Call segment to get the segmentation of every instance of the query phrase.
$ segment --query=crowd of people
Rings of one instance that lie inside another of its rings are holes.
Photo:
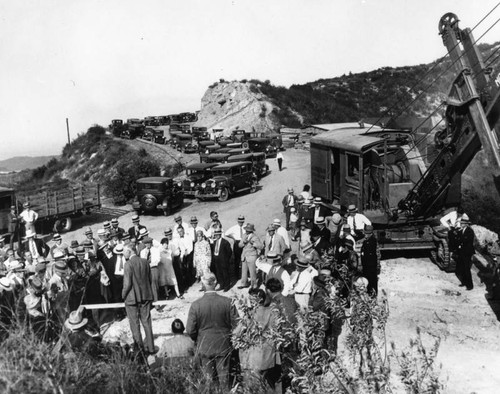
[[[128,317],[136,351],[148,355],[156,354],[150,313],[155,301],[176,298],[182,299],[185,292],[196,284],[205,294],[191,305],[185,331],[196,343],[196,351],[204,371],[222,385],[229,385],[229,355],[232,351],[231,334],[238,331],[238,312],[230,298],[223,296],[234,286],[240,289],[248,288],[250,294],[259,300],[254,319],[267,330],[274,325],[270,305],[281,308],[292,326],[296,324],[295,311],[316,311],[324,316],[324,347],[335,354],[343,320],[334,314],[327,299],[339,300],[344,308],[349,306],[352,292],[362,287],[370,297],[377,298],[380,269],[380,254],[372,223],[351,204],[343,211],[334,211],[318,197],[312,198],[307,184],[298,195],[291,187],[282,200],[285,226],[278,217],[268,224],[264,238],[257,235],[256,226],[241,215],[225,229],[215,211],[210,212],[208,221],[202,226],[195,215],[186,220],[179,214],[174,216],[174,225],[165,229],[162,239],[153,239],[137,215],[133,216],[130,228],[125,230],[116,218],[103,223],[97,231],[87,227],[84,239],[67,241],[59,234],[54,234],[48,245],[35,232],[36,213],[24,214],[25,219],[14,218],[25,226],[23,240],[16,245],[12,241],[16,235],[12,232],[8,240],[0,235],[0,307],[1,335],[5,336],[12,321],[25,321],[42,341],[54,341],[64,332],[69,334],[71,348],[90,352],[94,351],[103,315],[111,310],[115,318]],[[274,346],[268,344],[253,350],[245,349],[239,353],[242,368],[258,371],[271,387],[278,388],[284,375],[279,354]],[[177,341],[174,350],[164,346],[159,352],[168,357],[191,357],[194,353],[193,342],[183,337],[184,341]],[[177,319],[171,327],[176,335],[183,335],[184,323]],[[81,305],[112,304],[112,308],[85,310]],[[464,282],[467,287],[471,286],[466,276]],[[145,333],[145,340],[141,334],[141,323]]]

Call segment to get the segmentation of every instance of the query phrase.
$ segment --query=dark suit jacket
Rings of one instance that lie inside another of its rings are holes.
[[[42,239],[36,238],[34,239],[37,250],[40,256],[47,257],[50,251],[50,249],[45,243]],[[30,250],[29,247],[29,242],[30,241],[26,240],[22,242],[22,253],[23,253]]]
[[[211,244],[212,258],[212,263],[215,264],[221,263],[225,264],[229,264],[232,254],[232,250],[231,245],[226,239],[222,238],[221,237],[221,242],[220,244],[218,257],[214,255],[216,243]]]
[[[151,285],[151,273],[149,264],[146,260],[134,255],[130,259],[124,266],[124,280],[123,284],[122,297],[125,301],[125,305],[134,305],[143,302],[153,300],[153,293]]]
[[[203,297],[193,302],[189,310],[187,322],[186,331],[197,344],[197,350],[201,356],[225,356],[231,351],[231,331],[235,328],[238,316],[236,309],[229,298],[221,296],[214,292],[207,292]]]
[[[289,208],[288,203],[289,194],[288,194],[283,197],[282,202],[283,208],[283,212],[285,212],[286,213]],[[294,202],[293,206],[296,209],[298,209],[298,198],[294,193],[293,196]]]
[[[146,227],[142,225],[137,226],[139,227],[137,231],[136,232],[136,228],[133,226],[129,228],[128,232],[131,238],[136,238],[136,240],[139,236],[139,231],[142,229],[146,229]]]
[[[460,232],[459,254],[460,254],[464,256],[471,256],[475,253],[474,244],[474,232],[470,226],[469,226]]]

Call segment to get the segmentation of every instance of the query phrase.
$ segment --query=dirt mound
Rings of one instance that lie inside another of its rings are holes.
[[[201,109],[195,126],[203,126],[209,129],[216,128],[220,128],[224,129],[224,134],[228,135],[232,130],[241,129],[248,131],[261,132],[267,133],[278,130],[280,126],[279,122],[273,111],[277,108],[269,101],[268,97],[263,94],[259,91],[258,87],[251,83],[235,82],[222,82],[212,85],[206,92],[201,101]]]

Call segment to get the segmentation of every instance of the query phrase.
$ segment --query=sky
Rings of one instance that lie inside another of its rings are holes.
[[[427,63],[442,57],[447,52],[438,33],[438,20],[447,12],[458,14],[461,28],[473,27],[498,4],[498,0],[178,0],[66,0],[22,1],[0,0],[0,160],[15,156],[58,155],[67,141],[66,117],[69,121],[71,139],[95,124],[107,126],[113,118],[139,118],[200,110],[202,97],[209,85],[218,80],[268,79],[275,85],[287,86],[390,66],[394,67]],[[478,42],[492,43],[500,40],[500,22],[480,39],[478,38],[500,18],[500,5],[472,32]]]

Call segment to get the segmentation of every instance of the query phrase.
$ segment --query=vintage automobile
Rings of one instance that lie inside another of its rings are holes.
[[[199,148],[200,162],[203,162],[205,157],[216,152],[217,150],[221,148],[221,146],[217,144],[204,146],[201,144]]]
[[[266,137],[261,137],[257,138],[252,138],[248,140],[249,147],[252,152],[262,152],[266,154],[266,157],[276,156],[277,152],[277,148],[273,145],[271,139]]]
[[[212,154],[200,156],[200,162],[209,163],[217,163],[221,164],[222,163],[226,163],[230,155],[226,153],[212,153]]]
[[[218,138],[217,144],[221,145],[222,147],[226,147],[230,144],[234,142],[233,141],[232,139],[224,138],[220,138],[219,140]]]
[[[231,156],[244,154],[251,153],[251,151],[249,148],[245,148],[241,147],[242,148],[230,149],[228,152]]]
[[[182,183],[178,182],[174,182],[172,178],[166,177],[147,177],[145,178],[141,178],[136,181],[136,185],[137,189],[136,193],[136,197],[132,205],[134,210],[139,214],[143,212],[149,213],[153,213],[161,209],[165,215],[170,215],[174,209],[182,207],[184,198],[184,195],[182,189]]]
[[[144,126],[141,120],[136,118],[131,118],[133,119],[127,119],[126,128],[127,129],[123,130],[120,136],[122,138],[130,139],[134,139],[141,136],[144,131]]]
[[[212,176],[213,177],[202,183],[195,193],[195,197],[199,200],[211,198],[217,198],[221,202],[225,201],[231,196],[238,192],[247,190],[253,194],[257,189],[258,181],[253,169],[252,162],[248,161],[222,164],[211,168]]]
[[[125,128],[124,123],[123,125],[123,120],[119,119],[113,119],[108,127],[111,133],[116,137],[120,137],[122,132]]]
[[[245,131],[246,130],[233,130],[231,134],[231,138],[233,141],[234,142],[243,142],[249,139],[250,137],[250,133]]]
[[[143,133],[141,138],[144,140],[147,140],[152,142],[154,139],[155,131],[154,129],[150,127],[146,127]]]
[[[146,126],[158,126],[159,124],[157,120],[157,117],[153,116],[148,116],[144,118],[143,124]]]
[[[218,149],[217,149],[215,153],[228,153],[232,148],[225,146],[227,147],[222,147]]]
[[[213,163],[192,163],[186,167],[186,176],[188,177],[182,180],[182,188],[185,196],[194,197],[197,189],[200,185],[212,176],[211,169],[212,168],[220,164],[220,163],[215,162]]]
[[[186,134],[182,133],[175,136],[176,144],[176,149],[184,153],[185,147],[188,143],[191,144],[192,142],[192,135],[190,134]]]
[[[164,131],[160,129],[155,129],[154,132],[154,142],[158,144],[165,144],[167,143],[167,139],[164,135]]]
[[[199,148],[198,145],[192,142],[187,142],[189,143],[185,144],[183,152],[187,154],[198,153]]]
[[[200,150],[203,150],[200,148],[204,148],[208,146],[215,145],[216,145],[215,141],[211,140],[204,140],[199,142]]]
[[[265,162],[265,154],[261,152],[254,153],[250,153],[239,155],[230,156],[226,162],[231,163],[241,161],[251,161],[253,164],[254,172],[259,179],[262,177],[267,175],[269,171],[269,166]]]
[[[227,143],[227,147],[233,149],[240,148],[244,145],[240,142],[233,142],[228,144]],[[246,144],[245,148],[248,147],[248,144]]]

